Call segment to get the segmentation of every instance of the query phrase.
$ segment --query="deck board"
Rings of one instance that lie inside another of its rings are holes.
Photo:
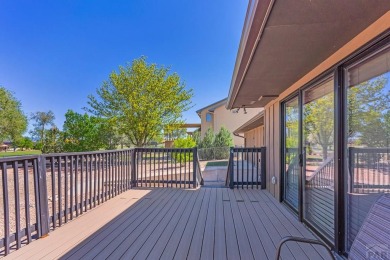
[[[10,259],[108,259],[270,259],[274,258],[276,248],[282,237],[291,235],[311,238],[315,236],[303,226],[289,210],[279,203],[266,191],[250,189],[203,188],[196,190],[189,190],[169,188],[146,188],[127,191],[50,233],[49,237],[35,241],[6,257]],[[282,251],[282,259],[326,259],[324,250],[315,246],[295,243],[289,243]]]

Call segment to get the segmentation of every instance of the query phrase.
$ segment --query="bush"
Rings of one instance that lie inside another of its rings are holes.
[[[233,146],[233,139],[231,134],[225,127],[221,127],[220,131],[219,131],[215,137],[214,143],[214,147],[216,147],[216,148],[214,152],[214,156],[216,160],[225,159],[229,158],[229,155],[230,147]]]
[[[194,139],[191,137],[188,137],[184,138],[180,138],[175,140],[173,146],[175,148],[191,148],[196,147],[196,143]],[[185,154],[177,152],[173,152],[172,154],[172,158],[177,162],[185,163],[184,162],[184,161],[188,162],[193,160],[193,154],[192,152],[186,153]]]

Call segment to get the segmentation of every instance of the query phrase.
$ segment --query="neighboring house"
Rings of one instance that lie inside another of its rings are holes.
[[[209,128],[213,129],[214,133],[216,133],[220,130],[222,126],[226,127],[231,133],[235,130],[245,122],[254,116],[260,109],[240,109],[237,113],[237,109],[231,110],[226,109],[227,98],[224,99],[219,101],[202,108],[196,111],[196,112],[201,119],[201,136],[203,137]],[[244,138],[239,136],[233,136],[234,146],[244,146]]]
[[[385,114],[390,114],[390,104],[382,97],[388,97],[390,89],[390,0],[364,1],[347,0],[343,1],[283,1],[253,0],[249,4],[229,93],[226,109],[249,108],[264,108],[264,114],[242,122],[243,113],[237,115],[235,133],[246,136],[246,146],[266,146],[266,186],[271,194],[295,212],[299,220],[306,224],[338,253],[347,254],[356,235],[370,207],[381,194],[390,192],[390,137],[385,133],[390,131],[390,123],[382,124],[378,122],[389,122]],[[367,116],[368,107],[375,112]],[[202,119],[206,111],[201,110]]]

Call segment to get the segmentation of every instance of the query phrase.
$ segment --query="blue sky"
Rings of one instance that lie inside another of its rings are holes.
[[[195,110],[227,96],[246,11],[247,1],[238,0],[154,1],[137,0],[127,1],[22,1],[2,0],[0,4],[0,85],[14,92],[15,96],[22,102],[23,109],[29,116],[32,112],[52,110],[55,114],[57,126],[62,127],[65,112],[70,108],[81,113],[87,104],[87,96],[96,90],[112,71],[117,70],[118,66],[144,55],[148,57],[148,61],[169,66],[182,77],[188,88],[194,88],[193,108],[183,115],[188,122],[200,122]]]

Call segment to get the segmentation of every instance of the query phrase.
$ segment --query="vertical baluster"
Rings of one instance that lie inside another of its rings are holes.
[[[81,205],[80,209],[80,213],[81,215],[84,211],[84,155],[81,155],[81,165],[80,182],[80,203]]]
[[[93,165],[93,154],[89,155],[89,208],[91,209],[93,206],[93,196],[92,198],[93,193],[92,188],[93,190],[93,170],[94,172]]]
[[[259,169],[261,166],[261,164],[259,164],[259,151],[260,151],[262,150],[257,150],[256,155],[256,165],[255,163],[256,167],[256,189],[258,189],[259,177]]]
[[[73,219],[74,209],[74,191],[75,187],[74,180],[74,157],[72,156],[70,156],[70,217],[71,221]]]
[[[254,166],[255,168],[254,160],[254,156],[255,148],[252,148],[251,156],[252,174],[251,179],[252,185],[251,187],[253,190],[254,186]]]
[[[58,177],[57,176],[58,184],[58,214],[59,226],[62,226],[62,213],[63,215],[62,208],[62,195],[61,174],[61,157],[57,157]]]
[[[76,217],[78,217],[79,213],[79,205],[78,196],[79,184],[78,179],[79,161],[79,157],[77,154],[75,157],[75,173],[74,182],[75,202],[75,209]]]
[[[177,189],[178,185],[177,166],[177,151],[176,148],[172,158],[173,159],[174,167],[175,171],[174,169],[175,179],[175,186]]]
[[[39,182],[38,163],[38,159],[33,159],[33,173],[34,183],[35,203],[35,210],[37,225],[37,233],[38,237],[41,237],[42,235],[41,228],[42,226],[40,218],[40,212],[41,212],[39,200]]]
[[[98,205],[100,205],[102,197],[101,196],[102,191],[101,186],[101,154],[97,154],[96,157],[97,155],[97,174],[98,172],[97,177],[98,175],[97,180],[98,183],[97,184],[98,190],[97,195],[98,193],[97,197],[98,195],[97,201],[98,199]]]
[[[111,199],[113,195],[113,180],[112,175],[113,177],[112,168],[112,153],[109,153],[108,156],[108,163],[109,179],[108,183],[109,185],[109,199]]]
[[[65,192],[64,190],[65,196],[65,223],[69,222],[68,221],[69,208],[68,205],[68,171],[68,158],[66,155],[64,158],[65,167],[64,171],[64,175],[65,187],[64,186]]]
[[[153,155],[153,187],[156,187],[156,150],[154,149],[152,149]]]
[[[85,211],[87,211],[88,207],[88,205],[89,207],[91,202],[90,199],[90,192],[89,192],[91,188],[90,185],[90,165],[90,156],[87,154],[85,155],[86,159],[86,163],[85,161],[86,166],[85,175]]]
[[[183,156],[184,164],[184,187],[186,187],[187,183],[187,166],[185,153],[185,149],[183,149],[181,154],[185,155]]]
[[[94,188],[93,195],[93,203],[94,207],[96,207],[97,191],[97,154],[93,154],[95,155],[92,155],[94,160],[94,168],[93,172],[94,178],[93,184]]]
[[[3,197],[4,217],[4,247],[5,255],[8,255],[10,251],[10,234],[9,219],[10,221],[9,212],[9,207],[8,188],[7,163],[3,161],[2,168],[2,172],[3,192]]]
[[[183,184],[182,177],[182,158],[181,153],[182,149],[179,149],[178,151],[179,165],[180,169],[179,167],[180,175],[180,188],[182,188],[182,182]]]
[[[108,191],[108,169],[107,160],[108,154],[106,153],[104,153],[103,158],[104,162],[103,167],[104,178],[103,182],[104,190],[104,201],[107,201]]]
[[[18,161],[14,161],[13,164],[14,182],[15,210],[15,225],[16,229],[15,233],[16,243],[16,247],[18,250],[21,246],[20,219],[20,200],[19,181],[19,172]]]
[[[29,244],[30,243],[32,238],[31,235],[31,229],[30,210],[30,204],[29,191],[30,193],[29,185],[29,181],[28,164],[28,160],[24,160],[23,162],[24,174],[24,190],[25,210],[25,215],[26,223],[25,221],[26,226],[27,244]]]
[[[52,191],[52,205],[53,223],[53,230],[55,230],[57,225],[57,221],[56,204],[56,190],[55,173],[55,166],[54,157],[51,157],[51,173]]]

